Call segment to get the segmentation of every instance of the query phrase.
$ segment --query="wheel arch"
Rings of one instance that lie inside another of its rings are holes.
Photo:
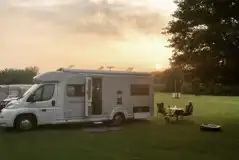
[[[128,117],[127,111],[123,108],[121,107],[117,107],[113,109],[110,115],[110,120],[114,120],[113,119],[116,114],[122,114],[126,120]]]
[[[20,113],[16,115],[13,122],[13,126],[15,127],[17,118],[21,117],[22,116],[30,116],[34,117],[34,118],[36,121],[36,126],[38,123],[38,119],[36,115],[36,114],[30,112],[28,113]]]

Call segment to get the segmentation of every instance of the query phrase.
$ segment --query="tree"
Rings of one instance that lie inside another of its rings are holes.
[[[161,84],[165,84],[165,91],[168,92],[175,92],[175,89],[177,92],[181,92],[182,85],[184,80],[184,76],[181,70],[177,68],[170,68],[163,71],[154,73],[153,72],[154,76],[155,77],[161,78],[159,79]]]
[[[34,66],[35,67],[27,67],[24,69],[5,69],[0,71],[0,84],[31,84],[32,82],[33,77],[37,74],[39,70],[38,68]]]
[[[169,47],[173,47],[173,55],[170,61],[171,65],[179,67],[184,71],[186,80],[200,79],[200,81],[206,83],[210,82],[226,84],[239,84],[239,74],[237,74],[239,67],[238,63],[239,61],[239,11],[239,0],[178,0],[174,2],[177,4],[178,8],[173,14],[173,18],[165,29],[163,34],[169,35]]]
[[[200,79],[193,79],[192,82],[192,90],[194,94],[195,95],[199,95],[200,93]]]

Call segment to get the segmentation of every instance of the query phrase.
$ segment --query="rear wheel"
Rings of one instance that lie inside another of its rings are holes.
[[[121,113],[117,113],[114,117],[112,121],[112,125],[114,126],[118,126],[122,125],[125,119],[124,115]]]
[[[34,116],[30,115],[20,115],[20,116],[16,118],[15,125],[16,129],[20,131],[27,131],[31,130],[35,128],[37,124],[36,118]]]

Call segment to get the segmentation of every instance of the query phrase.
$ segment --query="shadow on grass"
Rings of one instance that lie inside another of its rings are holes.
[[[92,129],[113,128],[108,122],[104,122],[106,123],[97,124],[91,123],[80,123],[66,124],[48,125],[47,125],[40,126],[36,129],[29,132],[42,131],[57,131],[57,130],[61,131],[78,130]],[[125,121],[125,123],[120,127],[127,127],[136,124],[151,124],[151,121],[143,120],[127,120],[129,121]],[[18,133],[20,132],[13,128],[7,128],[5,129],[1,129],[1,132],[14,133]]]
[[[176,125],[193,125],[198,124],[193,120],[195,119],[190,118],[180,119],[176,120],[175,118],[170,118],[170,122],[168,123],[166,123],[165,119],[162,117],[158,118],[160,119],[154,118],[152,121],[158,124],[162,124],[169,125],[171,124]]]
[[[184,120],[172,121],[172,124],[181,125],[195,125],[196,124],[195,121],[191,120],[187,120],[183,119]]]

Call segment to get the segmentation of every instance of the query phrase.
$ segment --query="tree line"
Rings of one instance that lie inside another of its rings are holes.
[[[18,84],[32,84],[33,82],[33,77],[37,74],[39,70],[38,67],[32,66],[34,67],[27,67],[24,69],[16,69],[12,68],[8,69],[0,70],[0,85]]]
[[[178,92],[186,94],[203,95],[211,95],[232,96],[239,96],[239,86],[238,84],[230,85],[228,84],[212,83],[205,84],[200,81],[200,79],[194,79],[193,81],[189,81],[185,79],[185,77],[184,73],[180,70],[175,70],[171,68],[170,68],[163,71],[153,73],[154,77],[154,82],[155,87],[154,88],[156,92],[164,92],[169,93]]]
[[[202,83],[199,79],[194,79],[194,81],[190,81],[186,79],[185,78],[185,73],[181,70],[177,68],[171,68],[173,67],[170,68],[160,72],[154,72],[153,75],[155,79],[155,91],[166,92],[175,92],[175,91],[183,93],[194,94],[203,94],[224,95],[239,95],[239,85],[225,85],[215,84],[211,83],[211,84],[206,86],[206,85]],[[21,84],[32,84],[33,82],[33,77],[37,75],[39,71],[38,67],[27,67],[24,69],[8,69],[0,70],[0,85]]]

